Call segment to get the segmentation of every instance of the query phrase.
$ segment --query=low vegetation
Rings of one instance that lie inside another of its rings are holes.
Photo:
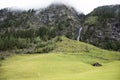
[[[107,80],[105,79],[114,80],[118,80],[120,79],[119,75],[120,75],[119,65],[120,67],[120,54],[119,52],[111,51],[104,50],[88,44],[81,42],[73,40],[71,40],[65,37],[60,37],[54,40],[60,40],[56,42],[54,50],[53,50],[48,54],[19,54],[6,58],[6,60],[1,61],[0,64],[0,72],[3,74],[0,74],[0,80],[41,80],[39,79],[46,80],[97,80]],[[98,63],[102,65],[102,66],[97,67],[91,66],[95,63]],[[45,42],[42,46],[46,45],[50,42],[46,43]],[[86,76],[87,74],[87,78]]]

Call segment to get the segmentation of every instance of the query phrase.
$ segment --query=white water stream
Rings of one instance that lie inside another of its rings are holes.
[[[79,28],[79,33],[77,39],[77,41],[80,41],[80,38],[82,27]]]

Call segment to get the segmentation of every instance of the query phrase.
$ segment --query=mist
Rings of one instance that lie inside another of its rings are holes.
[[[99,6],[107,5],[120,4],[120,0],[30,0],[32,1],[28,0],[0,0],[0,9],[8,7],[13,8],[21,9],[25,10],[32,9],[36,9],[48,7],[50,5],[54,3],[59,3],[71,6],[75,8],[78,12],[83,12],[84,14],[88,14],[90,12],[95,8]]]

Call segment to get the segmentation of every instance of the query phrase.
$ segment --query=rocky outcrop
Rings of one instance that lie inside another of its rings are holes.
[[[86,21],[87,24],[84,23],[84,25],[82,35],[82,41],[84,41],[100,47],[103,48],[116,50],[120,50],[120,15],[117,14],[120,14],[120,5],[115,5],[117,6],[110,5],[112,6],[105,6],[96,8],[94,11],[89,14],[88,15],[85,21]],[[98,18],[93,18],[96,17]],[[88,18],[90,19],[87,19]]]
[[[72,39],[76,39],[78,34],[78,30],[81,24],[80,21],[82,20],[79,18],[80,16],[72,7],[66,6],[62,4],[52,4],[52,5],[44,9],[36,10],[30,9],[32,10],[26,11],[15,11],[10,9],[6,9],[0,10],[0,27],[2,31],[1,32],[8,30],[16,31],[17,32],[19,30],[24,30],[33,29],[37,30],[41,27],[45,27],[54,32],[55,35],[64,35]]]

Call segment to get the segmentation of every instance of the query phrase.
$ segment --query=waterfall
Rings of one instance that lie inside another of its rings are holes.
[[[80,36],[82,28],[81,26],[79,29],[79,33],[77,39],[77,41],[80,41]]]

